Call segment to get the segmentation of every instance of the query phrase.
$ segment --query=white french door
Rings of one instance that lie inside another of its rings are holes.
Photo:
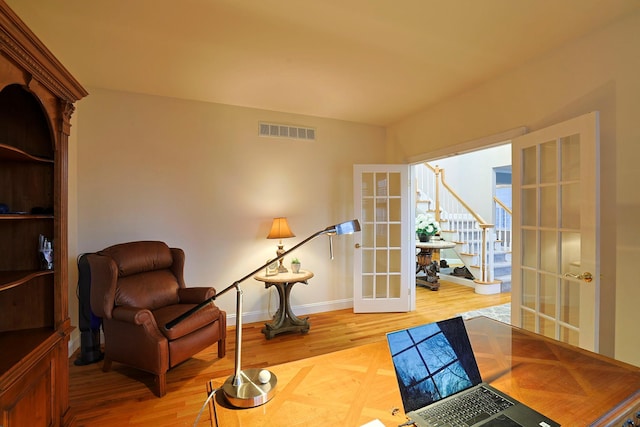
[[[415,261],[415,249],[412,253],[409,248],[414,247],[413,222],[409,219],[414,217],[409,197],[412,181],[409,176],[410,170],[409,165],[354,165],[354,211],[361,225],[361,232],[355,234],[354,263],[354,312],[403,312],[411,310],[415,305],[415,278],[412,274]]]
[[[599,134],[598,113],[594,112],[514,139],[512,145],[513,187],[513,220],[512,323],[537,333],[593,351],[598,351],[600,270],[599,257]]]

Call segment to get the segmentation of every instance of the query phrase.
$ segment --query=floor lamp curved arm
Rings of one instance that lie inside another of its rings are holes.
[[[351,234],[361,230],[358,220],[353,220],[330,226],[313,234],[280,255],[264,264],[230,285],[212,297],[206,300],[179,316],[165,324],[165,328],[169,330],[222,295],[234,288],[236,289],[236,336],[235,367],[234,374],[225,381],[222,389],[229,402],[234,406],[241,408],[249,408],[258,406],[267,402],[273,397],[277,380],[276,376],[267,370],[255,369],[241,370],[242,319],[242,306],[243,294],[239,284],[246,280],[262,270],[272,263],[278,261],[316,237],[326,234],[330,237],[334,235]],[[333,259],[332,246],[330,246],[332,260]]]

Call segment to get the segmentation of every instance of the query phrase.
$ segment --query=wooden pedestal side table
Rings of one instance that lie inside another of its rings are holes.
[[[275,285],[279,296],[279,307],[270,323],[266,323],[262,331],[267,339],[271,339],[276,335],[284,332],[299,331],[302,333],[308,333],[310,326],[308,318],[298,318],[292,311],[290,304],[290,293],[293,286],[297,283],[302,283],[307,284],[307,281],[315,275],[311,271],[300,270],[299,273],[287,272],[270,276],[260,273],[255,275],[254,279],[265,283],[265,289]]]
[[[428,242],[416,242],[416,247],[419,251],[416,262],[416,275],[422,271],[426,274],[421,278],[416,277],[416,285],[423,286],[435,291],[439,289],[438,276],[439,266],[438,264],[440,260],[439,253],[440,249],[449,249],[455,247],[455,243],[441,240],[432,240]],[[437,265],[432,266],[433,262]]]

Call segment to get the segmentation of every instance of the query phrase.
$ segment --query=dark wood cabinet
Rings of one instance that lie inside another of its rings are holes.
[[[72,422],[68,394],[68,346],[71,327],[68,306],[67,202],[67,165],[70,122],[75,102],[88,94],[5,3],[0,0],[0,423],[1,427],[66,425]],[[52,241],[53,265],[45,265],[38,250],[41,235]]]

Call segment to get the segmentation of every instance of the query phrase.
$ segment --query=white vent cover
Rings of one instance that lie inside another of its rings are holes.
[[[259,125],[259,136],[266,137],[274,137],[295,139],[302,140],[308,140],[315,141],[316,137],[316,131],[314,128],[292,125],[279,124],[260,122]]]

